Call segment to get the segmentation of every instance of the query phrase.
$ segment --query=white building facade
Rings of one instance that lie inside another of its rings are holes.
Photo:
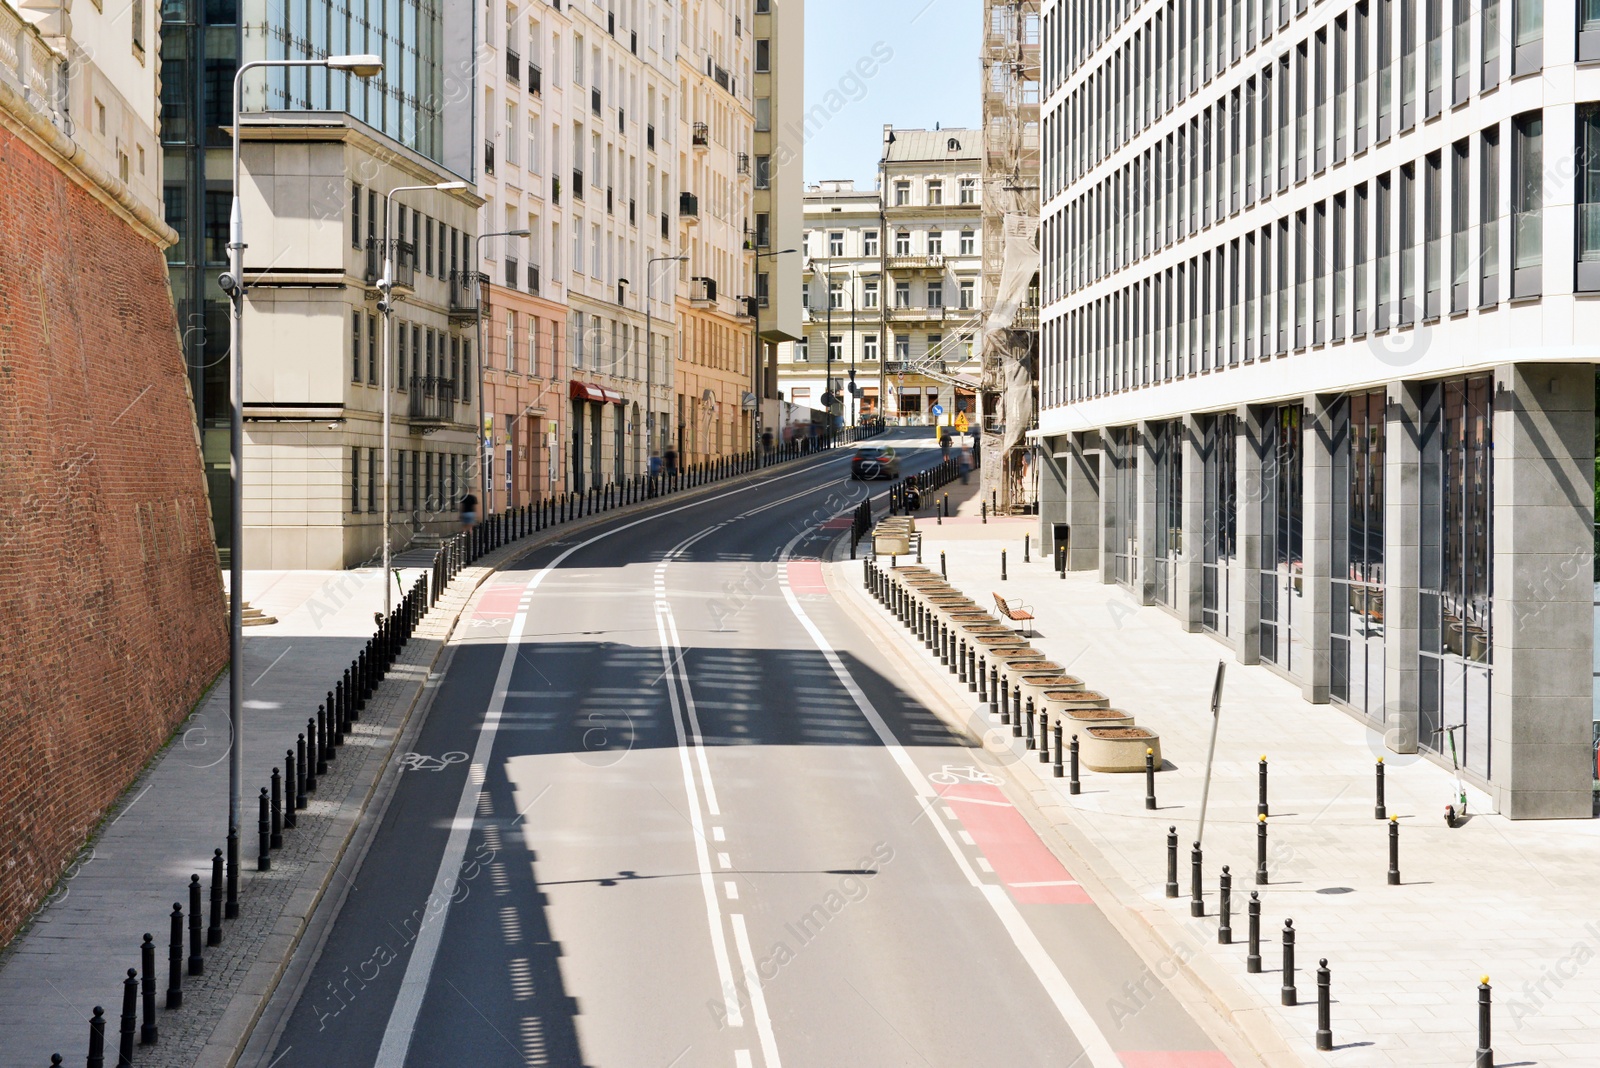
[[[1041,535],[1065,546],[1071,568],[1091,568],[1230,646],[1241,663],[1263,663],[1369,724],[1391,751],[1446,753],[1452,729],[1468,775],[1512,817],[1589,816],[1593,810],[1595,712],[1593,542],[1596,373],[1600,247],[1594,153],[1600,142],[1600,49],[1576,13],[1527,0],[1450,7],[1437,0],[1207,5],[1147,2],[1098,21],[1095,9],[1049,0],[1044,5],[1043,297],[1039,448]]]

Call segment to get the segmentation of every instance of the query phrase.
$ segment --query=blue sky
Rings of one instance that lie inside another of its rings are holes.
[[[803,173],[808,185],[824,179],[854,178],[862,188],[874,183],[884,122],[903,127],[976,127],[980,122],[980,84],[981,0],[806,0],[805,77],[806,105],[813,117],[804,146]],[[815,107],[823,106],[828,120],[819,123]]]

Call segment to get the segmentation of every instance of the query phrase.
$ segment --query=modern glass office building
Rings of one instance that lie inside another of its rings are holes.
[[[1441,754],[1452,731],[1469,775],[1512,817],[1588,816],[1593,812],[1596,724],[1594,536],[1600,285],[1600,32],[1581,6],[1553,9],[1533,0],[1450,6],[1439,0],[1148,0],[1103,6],[1044,3],[1043,312],[1040,432],[1042,536],[1067,539],[1070,566],[1091,570],[1301,686],[1308,701],[1333,703],[1369,724],[1392,751]]]

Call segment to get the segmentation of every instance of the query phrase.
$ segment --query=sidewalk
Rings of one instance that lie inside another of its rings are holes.
[[[1029,603],[1038,617],[1035,645],[1160,735],[1165,766],[1155,783],[1160,808],[1146,811],[1143,775],[1083,774],[1082,794],[1074,797],[1031,752],[1019,763],[1037,798],[1100,881],[1156,935],[1167,966],[1188,972],[1269,1064],[1354,1065],[1471,1065],[1476,1044],[1477,981],[1488,973],[1495,989],[1493,1049],[1498,1064],[1600,1064],[1600,916],[1593,893],[1600,862],[1600,821],[1511,822],[1488,812],[1487,796],[1468,787],[1471,819],[1452,831],[1441,817],[1454,781],[1449,771],[1423,758],[1388,753],[1378,736],[1340,709],[1304,702],[1298,687],[1264,667],[1242,667],[1216,639],[1183,631],[1175,617],[1081,571],[1059,579],[1035,544],[1032,563],[1023,564],[1022,543],[1034,520],[954,518],[936,526],[931,515],[918,521],[928,567],[945,552],[950,582],[987,607],[994,592]],[[1219,659],[1228,667],[1204,840],[1205,919],[1189,916],[1189,868],[1210,730],[1209,697]],[[1258,757],[1269,759],[1269,886],[1254,885]],[[1388,813],[1399,815],[1401,886],[1388,886],[1388,823],[1374,818],[1374,765],[1385,757]],[[1317,961],[1326,956],[1332,971],[1333,1053],[1315,1052]],[[1279,934],[1290,917],[1296,931],[1298,1007],[1282,1008]],[[1252,889],[1262,894],[1262,973],[1245,973],[1246,908]],[[1216,944],[1218,874],[1225,863],[1232,871],[1232,946]],[[1176,825],[1180,842],[1179,899],[1165,898],[1167,828]],[[860,589],[859,565],[847,565],[840,577],[903,642],[907,633]],[[963,708],[976,699],[916,646],[919,655]],[[1008,581],[999,581],[1000,549],[1008,550]],[[1136,997],[1122,1011],[1140,1010]]]

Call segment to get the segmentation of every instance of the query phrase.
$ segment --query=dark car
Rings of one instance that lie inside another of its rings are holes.
[[[860,480],[893,479],[899,477],[900,468],[899,457],[891,447],[868,445],[858,447],[852,457],[850,478]]]

